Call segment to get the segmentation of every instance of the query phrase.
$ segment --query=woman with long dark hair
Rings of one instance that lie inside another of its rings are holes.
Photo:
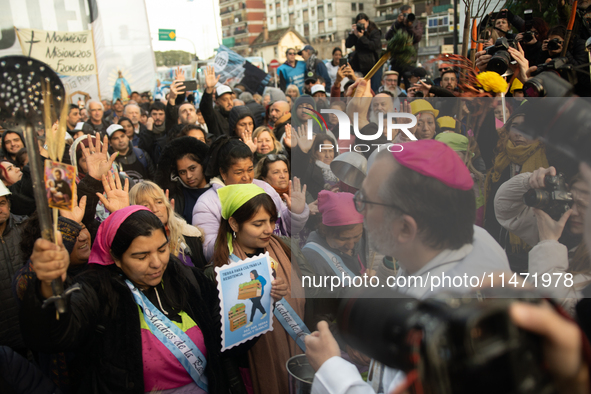
[[[66,276],[70,258],[58,233],[57,245],[44,239],[37,239],[31,257],[31,266],[36,275],[35,286],[29,286],[22,301],[21,328],[25,339],[33,350],[48,352],[73,350],[79,369],[73,373],[79,393],[142,393],[154,390],[184,390],[199,393],[227,393],[226,378],[221,373],[219,304],[214,286],[198,269],[185,267],[170,251],[169,242],[162,221],[145,207],[130,206],[112,213],[100,226],[89,260],[89,270],[71,280]],[[68,297],[68,312],[57,317],[55,307],[41,308],[43,300],[52,296],[51,281],[60,277],[65,280],[66,289],[80,288]]]
[[[211,188],[201,196],[194,206],[192,224],[202,229],[205,233],[204,250],[205,257],[210,261],[213,255],[215,237],[218,232],[221,218],[221,205],[217,190],[223,186],[241,184],[255,184],[265,190],[275,203],[277,210],[280,214],[275,229],[275,234],[290,236],[302,230],[308,218],[309,211],[304,198],[305,188],[301,191],[299,180],[294,179],[292,190],[285,196],[287,204],[283,205],[281,198],[274,188],[265,182],[254,178],[253,154],[248,146],[240,140],[222,136],[213,143],[208,152],[208,162],[205,174],[210,180]]]
[[[291,251],[289,247],[273,234],[278,214],[274,201],[263,189],[253,184],[240,184],[223,187],[217,190],[221,203],[222,217],[215,245],[213,265],[217,267],[224,266],[231,261],[242,260],[265,253],[269,253],[276,278],[273,282],[270,294],[273,300],[288,304],[300,318],[304,317],[305,298],[303,294],[297,294],[297,290],[302,288],[297,275],[292,275]],[[286,366],[287,360],[302,351],[274,314],[273,321],[273,330],[261,336],[248,352],[248,360],[242,360],[242,367],[248,367],[254,393],[259,394],[289,393]],[[249,385],[247,376],[244,384]]]

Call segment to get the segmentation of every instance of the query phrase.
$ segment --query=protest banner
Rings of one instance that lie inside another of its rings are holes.
[[[24,55],[37,59],[47,64],[59,74],[67,76],[84,76],[97,74],[97,67],[92,32],[91,30],[73,32],[55,31],[47,31],[34,29],[16,28],[22,50]]]

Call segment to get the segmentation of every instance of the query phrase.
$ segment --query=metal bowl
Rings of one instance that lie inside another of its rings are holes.
[[[339,155],[331,162],[330,167],[332,171],[340,181],[353,188],[360,189],[367,172],[367,159],[361,154],[354,152],[346,152]]]

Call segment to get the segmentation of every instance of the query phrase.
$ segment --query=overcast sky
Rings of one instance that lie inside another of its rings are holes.
[[[214,55],[214,51],[221,43],[221,30],[219,16],[219,0],[145,0],[154,51],[181,50],[194,53],[194,43],[199,59],[206,59]],[[177,38],[175,42],[158,40],[158,29],[176,29]]]

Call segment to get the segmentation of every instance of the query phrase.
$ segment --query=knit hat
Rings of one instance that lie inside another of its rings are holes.
[[[457,152],[463,152],[468,151],[469,147],[469,139],[461,134],[453,133],[439,133],[435,138],[435,140],[442,142],[449,146],[452,149]],[[475,155],[471,152],[473,157]]]
[[[321,190],[318,195],[318,208],[322,216],[322,223],[327,226],[343,226],[363,223],[364,216],[357,212],[353,199],[354,195],[350,193],[337,193],[325,190]]]
[[[444,143],[434,140],[420,140],[410,142],[402,143],[403,149],[393,151],[392,155],[399,164],[423,175],[429,177],[439,180],[446,185],[455,189],[464,190],[470,190],[473,186],[474,182],[468,169],[458,155],[448,146]]]
[[[228,118],[229,127],[230,135],[235,135],[235,131],[236,125],[240,120],[246,117],[251,117],[254,126],[255,122],[254,117],[248,107],[244,106],[234,106],[230,111]]]

